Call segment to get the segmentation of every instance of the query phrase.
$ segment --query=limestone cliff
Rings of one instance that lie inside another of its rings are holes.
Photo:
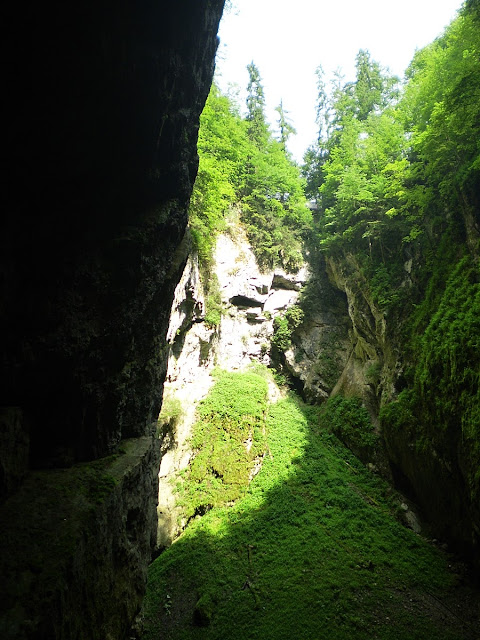
[[[41,7],[31,2],[26,10],[9,6],[10,59],[17,64],[6,90],[12,110],[5,142],[9,152],[5,214],[0,235],[2,268],[0,320],[4,344],[1,373],[1,406],[21,406],[31,446],[29,455],[37,466],[67,463],[108,453],[122,437],[143,435],[156,419],[161,399],[161,383],[166,364],[162,354],[172,297],[188,251],[181,244],[187,221],[186,209],[197,168],[196,142],[199,118],[211,83],[218,25],[223,1],[188,2],[179,7],[165,2],[123,5],[114,11],[105,3],[88,3],[77,8],[56,3]]]
[[[180,471],[187,467],[192,455],[188,440],[194,420],[197,405],[207,394],[213,382],[211,374],[215,366],[229,371],[245,369],[253,363],[270,364],[270,343],[274,330],[274,319],[280,316],[297,301],[307,278],[306,268],[292,275],[281,270],[260,271],[242,225],[230,219],[226,232],[218,236],[214,252],[213,271],[217,277],[224,312],[217,326],[209,326],[205,321],[206,302],[197,259],[193,254],[189,259],[175,294],[168,337],[170,349],[164,404],[159,420],[160,430],[164,435],[165,452],[162,458],[159,477],[159,517],[158,544],[159,550],[171,544],[186,524],[182,509],[177,506],[172,482]]]
[[[3,17],[8,28],[3,41],[10,66],[4,78],[5,106],[3,212],[0,233],[0,325],[3,343],[0,371],[0,485],[4,518],[16,514],[1,545],[2,582],[0,635],[4,638],[122,638],[139,603],[154,539],[156,498],[150,478],[158,466],[158,440],[153,439],[166,368],[166,336],[173,293],[188,253],[184,240],[188,202],[197,168],[196,144],[199,116],[210,88],[223,0],[188,0],[178,4],[159,1],[113,5],[105,2],[8,4]],[[88,468],[75,465],[110,455],[120,456],[105,487],[100,500],[78,505],[69,493],[76,493],[66,478],[78,479],[81,494],[83,472],[89,478]],[[54,473],[59,483],[48,491],[51,502],[42,519],[31,517],[31,502],[40,502]],[[134,457],[122,453],[124,441],[139,438]],[[70,526],[67,545],[62,544],[64,527]]]

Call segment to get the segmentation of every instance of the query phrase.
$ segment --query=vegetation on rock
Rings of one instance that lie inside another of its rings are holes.
[[[302,240],[308,239],[312,270],[325,269],[347,296],[353,330],[351,347],[363,371],[364,382],[346,394],[372,395],[362,399],[372,413],[380,412],[381,426],[393,456],[393,440],[413,441],[416,451],[438,451],[451,467],[457,483],[464,483],[472,506],[480,493],[480,422],[478,418],[480,390],[478,304],[480,217],[480,146],[480,61],[480,31],[475,3],[469,3],[436,42],[417,52],[402,84],[362,49],[356,57],[356,81],[346,83],[338,73],[328,92],[322,68],[318,67],[317,140],[305,156],[303,185],[285,147],[292,128],[282,104],[278,107],[280,140],[275,140],[264,118],[265,99],[260,73],[253,62],[248,66],[249,76],[246,118],[242,118],[238,108],[214,86],[202,119],[200,134],[200,170],[191,209],[191,227],[207,272],[216,230],[221,230],[227,208],[237,205],[260,264],[294,269],[299,264]],[[318,306],[316,286],[310,286],[300,302],[306,313],[300,317],[295,309],[276,319],[272,353],[278,358],[295,343],[295,332],[304,319],[312,323],[312,310]],[[313,368],[329,394],[341,370],[342,348],[327,354],[322,341]],[[361,419],[356,426],[336,430],[348,443],[372,437]],[[208,303],[209,324],[217,324],[220,318],[220,300],[211,277]],[[302,190],[316,203],[313,235]],[[374,380],[369,368],[376,363]]]
[[[362,459],[373,459],[375,448],[379,446],[379,437],[375,430],[368,412],[358,397],[347,398],[337,395],[328,399],[320,412],[320,425],[327,430],[331,431],[357,455]]]
[[[468,544],[478,548],[480,469],[480,349],[479,302],[480,216],[479,212],[480,172],[480,59],[480,31],[475,2],[465,7],[440,38],[414,55],[403,87],[364,52],[358,52],[356,82],[343,84],[337,77],[332,96],[328,97],[320,68],[318,106],[319,138],[307,154],[304,170],[310,196],[315,198],[318,208],[315,222],[318,245],[343,280],[336,283],[346,291],[358,341],[369,341],[372,349],[382,355],[383,371],[377,374],[383,432],[389,452],[428,511],[430,504],[439,503],[434,515],[441,530],[461,529],[449,519],[422,472],[428,465],[432,479],[442,473],[451,478],[452,494],[465,495],[451,500],[459,520],[469,521]],[[384,316],[386,331],[381,337],[378,333],[379,321]],[[372,302],[362,313],[364,299]]]
[[[286,137],[290,131],[283,106],[280,112],[280,141],[275,138],[265,119],[263,90],[258,70],[253,63],[248,66],[250,77],[246,117],[242,117],[238,105],[221,93],[217,86],[213,85],[201,118],[198,144],[200,163],[190,208],[190,226],[207,282],[211,272],[211,262],[216,233],[224,229],[226,213],[234,206],[239,210],[260,266],[270,268],[279,265],[289,270],[297,270],[302,262],[302,240],[311,223],[311,214],[307,207],[300,172],[285,149]]]
[[[274,322],[274,333],[271,342],[279,352],[285,352],[291,345],[291,337],[293,332],[302,322],[304,318],[304,313],[300,306],[295,305],[288,308],[284,315],[275,317]]]
[[[452,591],[459,578],[447,568],[447,562],[432,545],[400,524],[395,517],[399,504],[388,485],[369,473],[333,435],[318,427],[316,411],[291,395],[269,408],[266,419],[268,450],[261,469],[236,504],[215,507],[202,517],[193,521],[179,540],[160,556],[151,567],[148,594],[144,610],[144,640],[159,638],[226,638],[233,640],[261,638],[317,640],[320,636],[340,640],[428,638],[432,640],[450,640],[474,637],[470,622],[450,613]],[[458,597],[467,602],[471,592],[463,587]],[[253,409],[245,407],[248,416]]]
[[[253,373],[222,374],[201,408],[192,441],[196,453],[177,487],[190,524],[180,539],[153,564],[145,610],[146,640],[162,633],[171,638],[318,638],[318,633],[335,639],[474,638],[475,628],[461,625],[448,606],[456,580],[435,548],[397,522],[399,501],[390,487],[368,472],[337,438],[364,459],[372,460],[384,445],[394,477],[419,500],[439,531],[478,555],[480,468],[480,154],[480,31],[475,2],[469,2],[439,39],[415,55],[403,85],[362,50],[356,57],[356,81],[346,83],[337,75],[330,96],[319,67],[318,140],[305,155],[304,186],[285,149],[291,126],[280,104],[280,141],[274,139],[264,117],[264,95],[258,68],[250,64],[246,119],[214,86],[202,121],[200,174],[192,204],[191,227],[200,253],[208,266],[215,232],[222,228],[226,209],[237,205],[261,266],[298,267],[302,240],[308,237],[313,268],[325,269],[348,303],[350,350],[339,344],[347,332],[318,334],[321,347],[329,341],[330,352],[320,354],[315,365],[332,396],[319,411],[307,407],[291,395],[267,409],[265,380]],[[274,354],[289,351],[304,324],[311,323],[318,309],[317,291],[331,292],[316,274],[299,303],[275,319]],[[313,233],[302,189],[315,203]],[[254,461],[263,459],[260,471],[251,481]],[[338,379],[341,362],[352,370]]]
[[[193,456],[189,466],[177,483],[178,503],[182,508],[186,519],[205,512],[214,506],[220,506],[237,499],[245,492],[256,459],[265,453],[265,418],[267,391],[267,385],[264,378],[254,373],[230,373],[218,370],[214,375],[216,382],[208,396],[200,405],[198,412],[198,419],[193,427],[191,441]]]
[[[477,81],[480,65],[476,53],[480,45],[478,25],[473,15],[465,10],[452,24],[441,38],[417,53],[407,72],[407,83],[400,94],[397,81],[361,50],[357,57],[357,77],[354,83],[337,83],[331,99],[327,99],[322,83],[318,99],[320,129],[318,142],[307,152],[304,170],[310,194],[318,203],[317,229],[320,244],[331,256],[354,252],[380,306],[388,313],[396,303],[404,303],[412,295],[404,285],[405,275],[404,262],[420,252],[425,255],[432,252],[442,233],[456,223],[474,232],[478,243],[478,227],[475,232],[474,216],[478,216],[479,162],[478,140],[480,89]]]

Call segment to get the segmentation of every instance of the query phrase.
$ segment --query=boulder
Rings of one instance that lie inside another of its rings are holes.
[[[283,289],[299,291],[305,284],[308,278],[308,272],[306,267],[302,267],[296,274],[291,274],[281,270],[276,270],[274,273],[271,287],[274,289]]]

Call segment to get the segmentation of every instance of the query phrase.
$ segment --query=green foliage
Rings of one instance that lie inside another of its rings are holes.
[[[404,99],[404,109],[412,136],[411,140],[412,148],[415,153],[414,169],[417,177],[432,186],[428,198],[422,205],[432,208],[438,198],[447,205],[461,211],[469,207],[467,200],[467,184],[479,184],[480,164],[480,148],[478,144],[479,137],[480,89],[478,78],[480,71],[480,60],[478,54],[480,47],[480,33],[474,15],[464,10],[445,32],[444,36],[417,53],[408,71],[409,80]]]
[[[286,318],[281,316],[277,316],[274,320],[274,334],[271,343],[277,347],[277,349],[283,352],[289,349],[291,345],[291,331],[288,322]]]
[[[285,153],[281,144],[271,136],[261,149],[253,149],[248,159],[244,193],[241,207],[243,220],[246,224],[248,236],[260,267],[269,268],[279,265],[291,271],[296,271],[302,263],[302,240],[309,231],[311,224],[311,214],[306,206],[303,185],[298,169]]]
[[[435,313],[444,294],[446,284],[454,267],[463,254],[464,249],[461,238],[453,227],[449,226],[438,242],[438,246],[425,252],[424,262],[418,276],[422,277],[422,287],[423,295],[420,302],[413,311],[410,318],[412,342],[415,347],[430,321],[431,316]]]
[[[182,417],[184,412],[180,401],[177,397],[171,396],[164,396],[162,404],[161,411],[159,415],[159,421],[165,422],[169,422],[173,421],[176,425]]]
[[[439,430],[445,430],[461,440],[467,454],[470,489],[475,496],[480,496],[480,423],[478,419],[480,402],[480,273],[469,257],[465,257],[454,269],[447,283],[444,295],[423,336],[419,348],[419,358],[415,376],[415,389],[419,403],[423,408],[423,420],[427,436],[436,436]]]
[[[387,76],[378,63],[370,59],[370,53],[365,50],[360,50],[356,57],[356,81],[354,85],[355,107],[356,116],[359,121],[365,121],[372,113],[383,109],[398,97],[398,78],[391,76]]]
[[[266,123],[264,111],[265,107],[265,98],[260,73],[253,61],[247,67],[249,78],[249,82],[247,88],[247,115],[246,119],[248,136],[259,150],[267,140],[268,136],[268,128]]]
[[[447,452],[462,449],[462,471],[466,478],[468,494],[474,503],[480,496],[480,423],[479,419],[480,391],[480,275],[478,267],[468,255],[452,266],[445,288],[440,295],[427,297],[417,310],[417,316],[426,325],[420,337],[416,337],[419,319],[412,320],[413,333],[410,344],[412,360],[416,363],[410,388],[402,392],[395,401],[383,407],[381,413],[382,426],[386,429],[405,430],[420,449],[430,448],[435,443],[435,448]]]
[[[318,429],[316,412],[290,396],[270,408],[267,418],[268,452],[261,470],[251,483],[244,496],[232,506],[214,508],[201,518],[193,521],[180,539],[154,562],[149,571],[148,591],[144,609],[145,629],[143,640],[165,637],[172,639],[289,639],[316,640],[320,637],[335,640],[382,640],[424,638],[431,640],[459,640],[465,636],[456,617],[438,614],[441,602],[450,592],[454,579],[447,569],[447,561],[421,538],[395,520],[397,505],[388,486],[370,473],[329,433]]]
[[[377,385],[382,371],[382,365],[378,362],[373,362],[367,366],[365,373],[365,378],[370,384]]]
[[[162,440],[162,446],[169,448],[175,439],[177,427],[184,415],[184,411],[180,399],[172,395],[164,395],[160,412],[157,423],[157,434]]]
[[[190,227],[195,249],[198,253],[201,274],[206,294],[206,308],[207,322],[212,326],[218,325],[221,315],[221,309],[218,287],[212,272],[213,259],[212,255],[217,233],[225,228],[225,217],[230,208],[238,199],[242,181],[244,159],[248,142],[245,125],[231,101],[221,94],[217,86],[213,84],[201,117],[198,142],[199,168],[190,203],[189,218]]]
[[[290,121],[288,117],[288,112],[284,109],[282,100],[275,110],[276,110],[278,114],[278,124],[280,135],[280,142],[282,149],[285,153],[287,152],[286,145],[290,136],[297,133],[295,129]]]
[[[217,372],[215,384],[206,399],[202,402],[198,411],[199,417],[193,428],[191,442],[195,454],[186,474],[177,484],[180,505],[184,506],[185,516],[189,518],[214,506],[222,505],[239,498],[245,492],[255,459],[264,453],[265,445],[265,428],[264,417],[266,408],[267,386],[265,379],[254,373],[237,373]]]
[[[218,276],[214,273],[209,274],[208,287],[208,292],[206,302],[206,306],[205,323],[210,327],[215,327],[219,325],[224,308],[221,297],[221,293],[219,287]]]
[[[404,274],[401,263],[395,262],[389,265],[381,264],[375,268],[370,262],[365,270],[367,274],[372,273],[369,283],[373,300],[383,309],[388,309],[402,300],[402,292],[399,285]]]
[[[302,262],[301,241],[304,233],[309,229],[311,220],[310,213],[306,206],[303,185],[297,167],[291,160],[286,150],[286,140],[295,130],[289,122],[281,104],[279,108],[281,138],[280,143],[275,139],[266,123],[264,113],[264,94],[258,69],[253,62],[248,66],[249,78],[247,105],[247,133],[252,144],[245,159],[245,181],[242,191],[241,207],[243,220],[246,224],[248,236],[260,267],[269,268],[280,265],[291,271],[297,271]]]
[[[380,410],[380,419],[383,428],[396,431],[406,431],[409,435],[413,430],[418,421],[418,417],[415,417],[415,407],[413,391],[409,389],[404,389],[397,397],[394,401],[384,405]]]
[[[274,333],[271,342],[279,351],[284,352],[290,348],[291,344],[291,339],[293,331],[303,322],[304,316],[303,310],[299,306],[295,305],[288,308],[284,315],[275,317],[273,325],[274,329]]]
[[[230,100],[221,94],[217,86],[213,84],[201,117],[198,142],[199,168],[191,200],[189,216],[193,238],[202,263],[210,261],[216,233],[224,228],[224,220],[226,212],[235,201],[241,178],[239,174],[246,143],[245,126]]]
[[[416,369],[419,389],[427,402],[434,400],[428,387],[440,384],[446,386],[442,395],[450,395],[447,390],[451,385],[460,383],[464,391],[477,391],[480,373],[480,287],[478,283],[479,271],[472,263],[470,257],[465,257],[458,263],[448,281],[444,295],[422,338],[421,345],[421,358]]]
[[[364,50],[357,54],[355,83],[345,83],[338,75],[333,86],[331,99],[327,97],[325,85],[320,74],[318,103],[319,139],[306,155],[304,173],[308,180],[308,193],[318,192],[316,198],[319,209],[317,224],[318,242],[323,251],[340,259],[347,254],[354,253],[376,301],[387,314],[404,304],[410,293],[403,285],[403,262],[415,252],[427,252],[451,223],[463,226],[471,235],[478,212],[478,194],[480,187],[480,88],[478,81],[480,74],[480,31],[475,13],[464,9],[446,30],[443,36],[417,53],[407,73],[407,82],[400,96],[396,78],[389,76]]]
[[[322,408],[320,415],[320,424],[326,429],[331,431],[343,442],[356,453],[360,453],[373,454],[375,448],[378,444],[379,440],[367,410],[363,405],[360,399],[356,397],[346,398],[340,395],[337,395],[328,399],[328,400]]]
[[[281,114],[281,142],[275,139],[265,120],[263,90],[258,70],[253,63],[249,67],[250,78],[246,120],[242,119],[237,106],[213,85],[201,117],[198,146],[200,162],[190,208],[190,225],[195,247],[199,255],[204,284],[207,290],[210,286],[213,249],[217,233],[225,228],[225,217],[233,206],[239,210],[260,266],[269,268],[278,265],[295,272],[302,263],[302,240],[311,227],[311,215],[307,207],[298,167],[294,164],[285,148],[285,142],[293,130],[282,107]],[[211,310],[211,323],[216,325],[219,316],[214,294],[212,299],[207,299],[207,311]]]

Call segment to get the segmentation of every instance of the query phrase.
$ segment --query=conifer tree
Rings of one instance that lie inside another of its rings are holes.
[[[279,105],[275,109],[279,115],[278,124],[280,135],[280,143],[284,152],[287,152],[286,145],[288,140],[291,135],[296,135],[296,130],[292,124],[288,117],[288,113],[283,107],[283,101],[281,100]]]
[[[264,90],[261,81],[261,77],[258,69],[253,61],[247,66],[249,77],[249,82],[247,88],[247,97],[246,101],[247,107],[247,115],[246,119],[248,123],[248,127],[247,131],[249,137],[260,149],[267,138],[267,128],[265,116],[265,101]]]

